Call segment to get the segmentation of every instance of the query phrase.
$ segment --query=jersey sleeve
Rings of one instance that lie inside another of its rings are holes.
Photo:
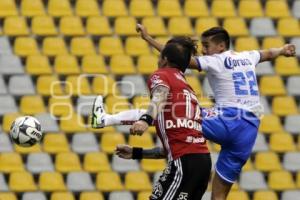
[[[168,79],[166,74],[164,73],[155,72],[154,74],[153,74],[149,77],[147,85],[148,85],[148,88],[151,94],[152,94],[152,93],[155,89],[156,88],[159,86],[164,86],[168,88],[170,88],[169,80]]]
[[[218,71],[219,69],[218,67],[220,66],[218,62],[218,60],[216,56],[197,56],[199,57],[195,57],[195,58],[197,62],[199,71]]]
[[[250,59],[253,63],[255,65],[257,65],[259,63],[261,56],[260,52],[256,50],[252,50],[254,51],[247,51],[247,53]]]

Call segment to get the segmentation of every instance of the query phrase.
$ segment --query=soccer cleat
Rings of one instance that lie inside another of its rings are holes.
[[[93,104],[92,115],[92,120],[91,122],[92,128],[103,128],[105,126],[104,121],[105,116],[106,114],[103,103],[103,97],[100,95],[96,97]]]

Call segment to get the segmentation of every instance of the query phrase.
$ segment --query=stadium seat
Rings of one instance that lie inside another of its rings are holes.
[[[275,0],[267,0],[266,3],[265,8],[265,12],[266,16],[274,18],[288,17],[290,16],[289,9],[288,5],[286,0],[279,0],[281,1]]]
[[[13,147],[11,141],[12,140],[8,137],[10,136],[4,133],[0,133],[0,151],[1,153],[6,152],[11,152],[13,151]]]
[[[96,179],[96,187],[97,189],[102,191],[103,192],[108,192],[115,191],[119,190],[119,191],[124,189],[124,187],[121,181],[121,179],[118,173],[114,172],[101,172],[97,174]]]
[[[2,123],[2,127],[3,131],[7,132],[11,131],[10,130],[11,125],[16,118],[21,116],[21,114],[16,112],[5,112],[5,114],[3,116]],[[11,99],[7,100],[4,101],[10,101],[11,103]],[[0,106],[2,104],[1,102]],[[2,108],[0,109],[1,111],[2,109]]]
[[[234,37],[237,36],[246,36],[250,33],[248,33],[248,29],[246,23],[244,19],[239,17],[234,17],[229,18],[225,18],[225,19],[223,23],[224,28],[228,31],[230,35]]]
[[[133,194],[131,192],[127,191],[114,191],[110,193],[108,197],[108,200],[116,200],[120,199],[125,200],[134,200]]]
[[[69,152],[69,147],[67,139],[65,135],[66,134],[58,133],[50,133],[46,134],[43,140],[43,150],[48,153],[53,154],[55,154],[65,152]]]
[[[273,115],[271,114],[269,115],[264,115],[264,116],[261,121],[261,123],[259,129],[260,132],[265,133],[279,132],[283,130],[279,117],[277,115]]]
[[[153,7],[152,2],[151,0],[131,0],[129,6],[129,12],[131,16],[138,17],[143,17],[152,16],[154,15],[154,11]]]
[[[8,83],[8,87],[9,93],[17,96],[26,95],[31,95],[35,94],[35,87],[30,76],[28,75],[14,75],[16,76],[11,76]]]
[[[187,17],[173,17],[169,19],[168,28],[169,33],[172,35],[176,36],[187,35],[191,35],[193,34],[193,30],[192,25],[189,18]]]
[[[4,79],[2,75],[0,75],[0,94],[7,94],[8,93],[6,84]]]
[[[112,170],[117,172],[120,173],[124,173],[130,171],[138,171],[139,169],[139,162],[138,164],[137,160],[128,160],[118,157],[120,156],[114,155],[113,154],[111,163],[112,165]]]
[[[296,146],[295,145],[292,136],[288,133],[284,133],[285,132],[281,133],[276,133],[271,135],[270,140],[270,148],[271,150],[276,152],[281,153],[292,151],[294,151],[296,150]]]
[[[300,96],[300,87],[299,89],[298,84],[300,80],[300,76],[292,76],[288,77],[287,81],[287,85],[288,95],[291,95]]]
[[[300,49],[300,37],[293,37],[292,39],[291,37],[290,43],[295,45],[296,49]],[[296,51],[296,56],[300,56],[300,52],[298,51]],[[299,4],[300,6],[300,3]]]
[[[143,192],[139,192],[137,195],[137,200],[143,200],[147,199],[151,196],[152,192],[148,191],[141,191]]]
[[[21,98],[20,105],[20,112],[26,115],[32,115],[40,113],[45,113],[46,111],[45,105],[41,96],[37,95],[33,95],[35,96],[24,96]]]
[[[135,18],[133,17],[120,17],[116,18],[114,26],[115,33],[118,35],[124,36],[133,35],[137,35],[138,33],[136,31],[136,23],[137,23]]]
[[[139,37],[127,37],[125,43],[125,48],[126,54],[130,55],[131,56],[137,56],[150,54],[149,48],[147,43]]]
[[[278,154],[277,154],[274,152],[257,152],[255,156],[255,168],[263,172],[268,172],[276,170],[281,170],[281,165]]]
[[[111,154],[113,153],[115,149],[117,144],[125,144],[125,138],[123,134],[117,133],[104,133],[102,136],[101,141],[101,145],[100,145],[102,150],[107,153]]]
[[[279,191],[291,189],[295,189],[295,183],[293,180],[292,174],[290,172],[281,170],[283,171],[271,171],[269,174],[268,182],[269,188],[274,190],[276,191],[280,190]]]
[[[23,147],[16,144],[14,146],[16,152],[22,154],[36,153],[41,152],[41,148],[40,144],[37,144],[30,147]]]
[[[91,152],[85,154],[83,162],[83,169],[91,173],[107,171],[111,171],[110,163],[108,159],[107,154],[103,152]]]
[[[266,18],[253,18],[250,22],[250,32],[252,36],[262,37],[269,36],[273,36],[277,35],[277,33],[274,26],[273,22],[270,18],[264,17]]]
[[[37,43],[35,39],[31,37],[17,37],[14,44],[14,53],[19,56],[22,57],[33,55],[35,55],[39,54],[39,51]]]
[[[54,171],[54,167],[50,155],[46,153],[30,153],[27,158],[26,166],[27,170],[34,174],[35,174],[47,171]]]
[[[139,172],[127,172],[125,176],[125,188],[128,190],[136,192],[139,191],[151,190],[152,187],[147,173],[142,171],[137,171]]]
[[[134,74],[136,71],[133,61],[131,57],[126,55],[113,55],[111,58],[110,63],[109,65],[112,73],[115,74],[119,75],[130,74]]]
[[[262,17],[264,15],[263,12],[262,6],[260,0],[243,0],[239,2],[238,10],[239,16],[246,18]]]
[[[90,174],[86,172],[72,172],[67,175],[66,183],[69,191],[75,192],[88,191],[94,190],[94,188],[95,188],[91,178]]]
[[[258,40],[254,37],[238,37],[235,42],[235,50],[239,52],[244,51],[255,50],[259,49],[259,45]]]
[[[32,174],[28,173],[30,172],[14,172],[10,173],[9,180],[9,187],[11,191],[20,192],[30,191],[34,191],[38,189],[37,188],[34,182],[34,180]]]
[[[100,94],[104,96],[108,95],[109,94],[113,94],[115,91],[118,95],[118,88],[115,87],[115,83],[116,85],[114,78],[111,76],[106,76],[102,75],[94,78],[92,83],[93,93],[96,94]]]
[[[289,37],[295,36],[299,36],[300,34],[300,26],[298,20],[294,18],[280,18],[278,22],[277,29],[278,33],[282,36]]]
[[[184,14],[189,17],[205,17],[209,16],[209,10],[206,1],[202,0],[187,0],[184,2],[183,11],[184,9]]]
[[[75,200],[75,198],[73,194],[74,193],[68,192],[55,192],[51,193],[51,195],[50,200],[63,200],[61,199],[66,200]]]
[[[275,36],[277,37],[265,37],[263,40],[262,45],[262,49],[278,48],[283,46],[285,42],[284,41],[283,37],[279,36]]]
[[[134,108],[139,109],[147,109],[150,101],[149,97],[141,96],[135,96],[133,99],[133,104]]]
[[[93,103],[96,97],[97,96],[89,96],[79,95],[78,99],[77,97],[76,105],[76,109],[79,114],[83,116],[90,116],[93,106]],[[86,77],[83,78],[86,79]],[[89,137],[88,135],[87,137]]]
[[[65,89],[67,94],[71,94],[72,96],[89,95],[91,94],[91,89],[89,83],[86,76],[81,76],[71,75],[67,77],[66,80],[67,85]]]
[[[300,191],[298,190],[287,190],[283,191],[281,196],[281,200],[291,200],[289,199],[296,200],[300,200]]]
[[[74,112],[69,115],[68,118],[60,120],[60,130],[61,130],[67,133],[82,132],[86,130],[86,129],[82,116],[78,115],[78,114]]]
[[[202,83],[202,87],[204,94],[205,95],[209,98],[214,96],[214,94],[212,90],[208,81],[208,79],[209,78],[205,77]]]
[[[24,168],[22,160],[20,154],[13,152],[11,152],[6,153],[1,153],[0,158],[0,171],[4,173],[9,173],[13,172],[24,171]]]
[[[99,11],[100,10],[98,6],[98,4],[96,0],[78,0],[77,2],[76,0],[75,11],[76,15],[82,17],[94,16],[98,16],[100,14]]]
[[[24,74],[24,69],[23,69],[21,61],[19,57],[14,55],[4,55],[0,56],[0,65],[3,66],[7,66],[5,67],[0,68],[0,73],[5,75],[20,74]]]
[[[258,171],[248,171],[246,172],[242,172],[240,176],[240,180],[239,184],[241,187],[243,189],[247,191],[251,191],[267,189],[267,185],[262,172]]]
[[[274,69],[271,63],[272,62],[261,62],[263,63],[259,63],[256,67],[256,73],[258,76],[267,75],[273,75],[275,74]]]
[[[118,85],[120,88],[122,96],[123,95],[130,98],[133,96],[140,95],[147,95],[147,86],[143,77],[139,75],[126,75],[128,76],[123,76],[123,77],[120,84]]]
[[[23,194],[22,199],[23,200],[47,200],[47,198],[45,194],[46,193],[40,192],[27,192]]]
[[[80,72],[80,70],[76,57],[71,55],[59,55],[55,58],[54,65],[54,69],[56,73],[65,75],[74,74],[79,74]]]
[[[49,16],[34,16],[32,20],[32,26],[31,24],[32,33],[37,35],[44,36],[57,35],[57,31],[55,26],[53,18]]]
[[[283,166],[285,170],[291,171],[293,172],[300,171],[300,153],[298,152],[286,152],[283,157]]]
[[[223,18],[221,17],[232,17],[236,15],[235,7],[234,4],[232,0],[225,1],[221,0],[214,0],[212,3],[211,8],[211,12],[212,16]]]
[[[9,113],[13,113],[18,111],[18,108],[15,101],[14,97],[10,95],[1,95],[0,98],[0,115],[3,115]]]
[[[299,122],[300,118],[300,115],[290,115],[285,118],[285,122],[284,129],[288,132],[292,134],[299,134],[300,126]]]
[[[219,26],[217,19],[213,17],[206,17],[204,18],[198,18],[196,19],[195,30],[196,34],[202,34],[202,33],[210,28]]]
[[[112,31],[107,17],[105,16],[92,16],[87,19],[86,28],[87,33],[93,35],[98,36],[107,35],[111,35],[112,33]]]
[[[26,60],[26,72],[32,75],[37,75],[52,74],[52,69],[50,66],[48,58],[46,56],[38,55],[31,55],[33,56],[28,56]]]
[[[11,192],[0,192],[0,198],[3,200],[17,200],[17,197],[15,193]]]
[[[76,56],[92,55],[96,54],[94,45],[91,39],[92,38],[84,37],[73,37],[71,41],[70,50],[71,54],[75,55]]]
[[[137,136],[131,135],[130,134],[128,144],[132,146],[137,146],[145,148],[153,148],[154,146],[154,145],[151,134],[149,133],[145,133],[141,136]]]
[[[56,155],[55,162],[55,167],[57,171],[64,173],[75,171],[80,171],[81,169],[81,167],[78,155],[74,153],[65,152],[63,153],[59,153]]]
[[[180,4],[178,0],[159,0],[157,6],[157,12],[159,16],[164,17],[168,17],[181,16],[182,14],[182,12]]]
[[[41,15],[45,15],[45,11],[44,6],[42,0],[22,0],[21,3],[21,15],[28,17],[38,16]]]
[[[0,174],[0,189],[1,187],[0,191],[2,192],[7,191],[5,192],[9,191],[8,186],[5,179],[3,174],[1,172]]]
[[[66,191],[66,186],[64,182],[62,174],[58,172],[42,172],[39,177],[39,188],[43,191],[47,192],[62,191]]]
[[[99,55],[87,55],[83,57],[82,60],[81,68],[83,73],[90,74],[107,74],[108,72],[108,71],[105,64],[103,57]]]
[[[0,15],[1,19],[3,17],[10,16],[14,16],[18,15],[18,11],[16,7],[15,0],[3,0],[1,1],[0,2]]]
[[[255,191],[253,196],[253,200],[278,200],[277,194],[272,190],[258,190],[260,191]]]
[[[163,171],[166,167],[166,161],[163,159],[143,159],[141,162],[141,169],[142,167],[143,171],[145,171],[149,173],[153,173],[159,171]]]
[[[278,96],[280,97],[275,97],[273,98],[272,107],[273,113],[278,115],[280,116],[284,116],[296,114],[298,113],[297,109],[297,105],[295,100],[293,97],[289,96]]]
[[[269,149],[269,148],[264,135],[260,133],[258,133],[255,143],[253,147],[253,152],[268,151]]]
[[[260,91],[262,95],[269,96],[281,95],[285,95],[286,93],[285,89],[284,84],[280,76],[263,76],[260,81],[259,87],[260,85]]]
[[[163,19],[160,17],[156,16],[154,17],[147,17],[143,18],[142,23],[147,29],[147,30],[150,35],[157,36],[165,36],[167,34],[165,25]]]
[[[110,56],[118,54],[124,54],[123,46],[121,41],[120,38],[116,37],[102,37],[100,41],[99,42],[99,50],[102,55],[106,56]]]
[[[92,200],[90,199],[97,200],[104,200],[104,197],[102,193],[100,192],[81,192],[80,195],[79,200]]]
[[[62,95],[63,93],[62,86],[61,88],[61,83],[58,78],[57,76],[53,75],[42,75],[38,77],[36,85],[37,87],[37,93],[44,96],[55,95]]]
[[[202,90],[201,83],[199,81],[198,77],[196,76],[197,77],[193,76],[186,76],[186,78],[185,76],[186,80],[191,87],[192,87],[195,92],[196,95],[201,95],[203,93]]]
[[[41,124],[43,132],[58,132],[59,130],[58,124],[57,123],[54,117],[49,113],[43,113],[35,115],[36,118]]]
[[[294,0],[296,1],[293,1],[292,9],[292,13],[294,17],[299,19],[300,17],[300,11],[299,13],[300,7],[300,1],[298,0]]]
[[[102,6],[102,12],[104,16],[113,17],[126,16],[128,13],[125,3],[123,0],[112,0],[114,1],[108,0],[104,0]]]
[[[49,14],[55,17],[69,16],[73,14],[73,13],[70,2],[69,0],[49,0],[48,3],[48,14]]]
[[[244,191],[237,191],[231,190],[233,191],[230,191],[228,195],[227,200],[250,200],[248,193],[247,193]]]
[[[50,97],[48,105],[48,108],[51,115],[58,116],[66,116],[70,115],[73,111],[73,106],[71,102],[70,98],[66,97],[67,98],[54,97]]]
[[[275,71],[279,74],[283,76],[295,75],[299,75],[300,74],[300,70],[299,65],[297,58],[278,57],[275,61]]]
[[[14,53],[12,53],[12,48],[9,41],[8,37],[4,36],[0,36],[0,46],[1,44],[0,54],[10,55]]]
[[[24,17],[14,16],[9,17],[5,18],[4,23],[3,30],[5,35],[12,36],[16,36],[27,35],[29,34],[29,30],[25,19]]]
[[[143,55],[138,57],[137,66],[138,71],[143,74],[150,74],[154,72],[157,68],[158,59],[157,56],[153,55]]]
[[[62,55],[66,55],[68,53],[65,42],[62,38],[56,37],[46,37],[48,38],[44,38],[42,46],[42,53],[47,56],[53,56]]]
[[[90,152],[97,152],[99,149],[95,135],[91,133],[78,133],[74,135],[72,139],[72,148],[73,152],[75,152],[79,154],[82,154]]]
[[[66,17],[62,17],[60,20],[59,26],[60,32],[66,36],[77,36],[84,35],[85,31],[80,17],[70,16],[64,16]]]

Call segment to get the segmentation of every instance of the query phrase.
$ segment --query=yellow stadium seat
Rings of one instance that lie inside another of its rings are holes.
[[[166,167],[166,163],[165,159],[142,159],[141,164],[142,169],[147,172],[152,173],[159,171],[163,171]]]
[[[113,94],[117,93],[118,95],[119,91],[117,87],[115,87],[115,81],[113,77],[112,76],[108,76],[100,75],[94,78],[92,83],[93,93],[97,94],[101,94],[101,95],[105,96],[109,94]]]
[[[150,101],[149,96],[145,96],[145,95],[143,96],[135,96],[133,99],[133,104],[134,108],[139,109],[147,109],[149,105]]]
[[[75,200],[75,198],[73,194],[74,193],[68,192],[55,192],[51,193],[51,195],[50,200]]]
[[[73,36],[84,35],[85,31],[80,17],[70,16],[65,16],[60,19],[60,25],[59,23],[60,32],[65,35],[68,36]]]
[[[265,133],[279,132],[283,130],[279,117],[276,115],[264,115],[261,121],[259,129],[260,132]]]
[[[62,38],[56,37],[48,37],[43,40],[43,45],[42,50],[44,55],[51,56],[64,55],[68,53],[65,42]]]
[[[137,65],[137,69],[140,73],[145,74],[150,74],[154,72],[157,68],[158,59],[157,56],[153,55],[143,55],[138,57]]]
[[[106,104],[108,113],[116,113],[121,111],[128,110],[130,105],[126,98],[119,98],[114,95],[110,95],[106,97],[105,104]]]
[[[259,49],[259,45],[258,40],[254,37],[239,37],[236,39],[235,46],[235,50],[239,52],[244,51],[255,50]]]
[[[63,90],[62,89],[61,84],[57,76],[49,75],[42,75],[38,77],[37,82],[37,93],[41,95],[47,96],[52,95],[61,95],[63,94]]]
[[[63,152],[65,153],[60,153],[56,154],[55,162],[55,166],[56,170],[62,173],[65,173],[75,171],[80,171],[81,169],[81,167],[78,155],[75,153]]]
[[[198,95],[202,94],[202,88],[198,78],[194,76],[186,76],[186,78],[185,76],[186,80],[188,83],[193,89],[194,90],[196,95]]]
[[[71,39],[71,44],[70,48],[71,54],[78,56],[91,55],[96,54],[94,45],[91,39],[92,38],[84,37],[75,37]]]
[[[22,171],[24,172],[14,172],[10,173],[9,182],[9,187],[11,191],[18,192],[34,191],[37,190],[32,174],[28,172]]]
[[[67,116],[67,118],[65,119],[61,119],[60,122],[60,130],[61,130],[67,133],[82,132],[86,130],[86,129],[82,116],[79,115],[75,113],[71,113],[71,116]]]
[[[285,43],[283,38],[279,36],[275,36],[277,37],[266,37],[263,39],[262,46],[263,49],[278,48],[283,46],[284,44]]]
[[[183,6],[184,13],[186,16],[193,17],[205,17],[209,16],[209,10],[206,1],[202,0],[186,0],[184,3],[184,8]]]
[[[180,4],[178,0],[159,0],[158,3],[157,8],[157,12],[159,16],[164,17],[168,17],[181,16],[182,14],[182,12]]]
[[[16,7],[15,0],[3,0],[1,1],[0,2],[0,17],[13,16],[14,16],[18,15],[18,11]]]
[[[266,2],[265,9],[265,13],[267,17],[278,18],[282,17],[286,17],[290,16],[288,4],[287,4],[286,0],[267,0]]]
[[[273,171],[269,173],[268,184],[270,189],[272,189],[276,191],[278,190],[282,191],[283,190],[295,189],[295,183],[293,180],[292,174],[290,172],[281,170],[283,171]]]
[[[0,171],[4,173],[7,173],[20,171],[24,171],[24,168],[21,156],[20,155],[20,154],[14,152],[8,153],[9,152],[5,153],[1,153],[0,158]]]
[[[235,7],[233,1],[231,0],[223,1],[225,0],[215,0],[212,2],[211,9],[212,16],[217,17],[231,17],[236,15],[235,11]]]
[[[26,60],[26,72],[32,75],[37,75],[50,74],[52,73],[52,69],[50,66],[48,58],[46,56],[38,55],[31,55],[33,56],[28,56]]]
[[[25,19],[24,17],[14,16],[9,17],[5,18],[4,22],[3,31],[4,29],[4,34],[10,36],[14,36],[27,35],[29,34],[29,30]]]
[[[41,96],[37,95],[33,96],[24,96],[21,98],[20,105],[20,109],[21,113],[25,114],[26,115],[32,115],[40,113],[45,113],[46,111],[45,105]]]
[[[154,15],[154,11],[153,6],[150,0],[131,0],[129,6],[129,11],[131,16],[140,17],[152,16]]]
[[[44,138],[43,141],[43,150],[48,153],[53,154],[61,153],[66,152],[70,152],[68,142],[66,137],[65,134],[61,133],[47,133]]]
[[[104,16],[112,17],[125,16],[128,14],[126,6],[124,1],[122,0],[104,0],[103,4],[102,5],[102,11]]]
[[[118,173],[114,172],[101,172],[97,174],[96,181],[96,188],[104,192],[108,192],[112,191],[123,190],[124,188],[123,183],[122,185],[121,179]]]
[[[150,191],[141,191],[143,192],[139,192],[137,195],[137,200],[145,200],[149,199],[150,195],[151,197],[152,192]]]
[[[71,5],[69,0],[49,0],[48,3],[48,13],[53,16],[55,17],[68,16],[72,15],[73,12],[72,11]]]
[[[39,51],[37,43],[35,39],[31,37],[17,37],[14,44],[14,53],[17,55],[22,57],[31,55],[35,55],[39,54]]]
[[[151,190],[152,188],[152,184],[151,184],[148,176],[146,172],[139,171],[141,172],[127,172],[125,176],[125,188],[128,190],[138,192],[136,191],[140,191]]]
[[[250,199],[248,195],[245,191],[230,191],[227,198],[225,199],[230,200],[248,200]]]
[[[273,151],[281,153],[291,151],[295,151],[296,149],[296,147],[293,140],[292,136],[288,133],[275,133],[277,134],[272,134],[270,137],[270,149]]]
[[[68,94],[72,94],[73,96],[90,95],[92,94],[91,89],[89,83],[87,79],[87,77],[83,76],[77,76],[71,75],[66,78],[67,85],[69,85],[66,88],[66,93]]]
[[[138,33],[136,31],[136,23],[137,23],[134,17],[118,17],[115,21],[115,26],[114,24],[115,29],[115,33],[119,35],[126,35],[124,36],[131,35],[137,35]]]
[[[145,148],[153,148],[154,146],[154,145],[151,134],[149,133],[145,133],[141,136],[137,136],[131,135],[129,137],[129,145],[137,147],[135,146],[137,146]]]
[[[111,171],[111,168],[110,163],[107,156],[108,155],[103,152],[91,152],[84,155],[83,168],[84,170],[89,172],[92,173],[106,171]]]
[[[50,114],[57,116],[66,116],[70,115],[73,111],[73,106],[70,98],[66,97],[65,98],[55,97],[50,97],[48,105],[48,107]]]
[[[36,144],[30,147],[23,147],[15,144],[14,147],[16,152],[20,153],[21,154],[25,154],[34,153],[41,152],[41,147],[39,143]]]
[[[298,20],[295,18],[280,18],[278,22],[277,29],[278,33],[282,36],[289,37],[295,36],[299,36],[300,34],[300,26]]]
[[[118,144],[125,144],[125,138],[123,134],[117,133],[105,133],[102,135],[101,142],[101,147],[103,151],[110,154],[114,152],[115,149]]]
[[[83,57],[82,62],[82,72],[86,74],[106,74],[108,73],[103,57],[99,55],[87,55]]]
[[[213,17],[207,17],[203,18],[197,18],[195,26],[195,30],[196,34],[200,35],[201,34],[208,29],[214,27],[219,26],[217,19]]]
[[[255,191],[253,196],[253,200],[278,200],[277,194],[273,191],[269,190],[263,191],[265,190],[258,190],[260,191]]]
[[[224,28],[228,31],[230,35],[234,37],[235,36],[245,36],[249,35],[248,29],[246,23],[244,19],[239,17],[233,17],[235,18],[230,17],[232,18],[227,18],[225,19],[223,24]]]
[[[32,16],[45,15],[45,11],[44,6],[42,0],[22,0],[21,3],[21,13],[23,16],[32,17]]]
[[[7,113],[3,115],[2,126],[3,131],[7,132],[11,131],[10,130],[11,125],[16,118],[21,116],[21,114],[19,113]]]
[[[189,18],[187,17],[173,17],[169,19],[168,29],[169,33],[176,36],[183,35],[192,35],[193,33],[193,29]]]
[[[244,171],[248,171],[253,170],[253,165],[251,161],[251,159],[248,159],[244,166],[243,166],[242,170]]]
[[[300,172],[298,171],[296,175],[296,187],[299,188],[300,188]]]
[[[99,11],[100,10],[98,6],[98,4],[96,0],[77,0],[76,2],[75,9],[76,15],[81,17],[96,16],[100,14]]]
[[[150,54],[150,51],[148,45],[144,40],[139,37],[127,37],[125,44],[125,48],[126,54],[127,54],[131,56],[138,56],[148,54]]]
[[[110,64],[110,68],[112,73],[115,74],[119,74],[117,75],[124,74],[134,74],[136,71],[133,61],[131,57],[126,55],[114,55],[111,57]]]
[[[212,101],[209,97],[207,97],[200,95],[202,96],[198,96],[199,105],[202,107],[209,108],[213,106],[214,105]]]
[[[32,26],[31,24],[32,32],[34,34],[43,36],[50,35],[56,35],[57,33],[57,31],[54,22],[53,18],[49,16],[35,16],[32,20]]]
[[[256,169],[261,171],[266,172],[277,170],[281,170],[281,166],[280,161],[278,155],[274,152],[257,152],[255,156],[255,167]]]
[[[263,76],[260,81],[259,87],[260,85],[260,90],[261,94],[267,96],[284,95],[286,94],[286,90],[285,89],[284,84],[280,76]]]
[[[81,191],[79,200],[104,200],[103,194],[99,192],[82,192]]]
[[[55,59],[54,64],[54,68],[56,73],[65,75],[72,74],[79,74],[80,72],[80,70],[76,57],[71,55],[58,55]]]
[[[120,39],[121,38],[115,37],[102,37],[100,41],[99,42],[99,50],[101,54],[105,56],[109,56],[119,54],[124,54],[124,51],[122,43]]]
[[[165,35],[167,34],[165,25],[162,18],[157,16],[155,17],[147,17],[143,18],[142,23],[142,24],[146,27],[149,34],[155,36],[159,36]]]
[[[297,105],[295,100],[293,97],[289,96],[284,96],[280,97],[274,97],[273,100],[272,105],[272,109],[273,113],[280,116],[284,116],[296,114],[298,113]]]
[[[276,73],[281,75],[283,76],[298,75],[300,74],[300,70],[298,61],[296,57],[290,57],[292,58],[284,57],[278,57],[275,61],[275,69]]]
[[[39,186],[40,190],[41,190],[45,192],[64,191],[66,191],[66,187],[64,182],[62,174],[61,174],[58,172],[42,172],[39,177]]]
[[[17,200],[17,198],[15,194],[11,192],[0,192],[0,199],[3,200]]]
[[[239,5],[238,10],[239,16],[246,18],[263,17],[263,9],[260,0],[243,0],[239,2]]]
[[[91,16],[93,17],[89,17],[87,21],[86,30],[88,34],[100,36],[105,35],[111,35],[112,33],[112,31],[108,21],[108,18],[105,16]]]

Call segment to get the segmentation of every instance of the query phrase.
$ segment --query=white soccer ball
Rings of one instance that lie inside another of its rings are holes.
[[[32,146],[41,140],[43,134],[41,130],[41,126],[39,121],[35,118],[31,116],[25,116],[21,117],[18,117],[12,124],[10,130],[10,135],[12,139],[16,144],[21,146],[24,147],[28,147]]]

